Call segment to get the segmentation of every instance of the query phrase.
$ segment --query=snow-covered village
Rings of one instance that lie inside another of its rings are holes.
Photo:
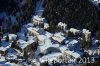
[[[76,1],[70,0],[64,0],[64,3],[63,0],[38,0],[5,0],[10,2],[5,5],[12,3],[13,3],[13,5],[12,5],[8,7],[2,12],[2,8],[3,8],[6,6],[2,7],[0,5],[0,66],[100,66],[100,21],[99,23],[100,17],[100,1],[98,0],[74,0]],[[78,3],[80,4],[80,7],[75,6],[75,8],[77,12],[80,11],[78,15],[79,17],[70,17],[73,16],[75,15],[70,15],[69,13],[72,13],[68,7],[68,5],[70,5],[69,7],[73,9],[71,10],[74,11],[74,9],[73,2],[74,4],[74,5]],[[12,2],[17,2],[18,8],[16,8],[10,14],[6,11],[13,7],[14,3]],[[83,17],[83,21],[88,20],[88,22],[79,23],[82,22],[82,20],[78,20],[75,18],[82,19]],[[83,8],[84,12],[80,13],[82,8]],[[68,13],[69,16],[65,15],[66,13],[67,15],[67,10],[69,11]],[[4,0],[2,0],[0,2],[3,4]],[[66,12],[63,15],[64,8]],[[86,14],[86,17],[84,17],[84,14]],[[73,21],[78,21],[74,23],[73,22]],[[54,6],[57,4],[59,6]],[[27,12],[28,9],[30,13]],[[70,3],[70,2],[72,2],[71,6]],[[94,9],[93,12],[91,9]],[[69,21],[68,23],[65,21]],[[30,6],[33,5],[32,7]],[[80,8],[79,10],[77,9]],[[16,15],[13,14],[15,13]],[[92,21],[93,18],[93,23]],[[66,5],[65,3],[66,1]],[[84,9],[83,7],[84,5]]]

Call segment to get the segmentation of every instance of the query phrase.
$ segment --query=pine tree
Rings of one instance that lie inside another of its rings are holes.
[[[88,40],[87,42],[84,34],[82,34],[82,37],[80,41],[81,41],[80,47],[83,49],[89,49],[90,45],[91,47],[91,37],[88,38],[90,38],[89,42]]]
[[[26,51],[25,50],[23,55],[25,59],[26,58],[27,60],[28,56],[28,55]]]
[[[9,40],[9,36],[7,34],[6,38],[6,42],[10,41]]]
[[[26,37],[26,43],[28,41],[28,37]]]
[[[96,37],[99,41],[100,39],[100,31],[99,29],[96,33]]]
[[[8,32],[12,33],[13,31],[13,27],[11,26],[13,26],[11,21],[11,17],[8,17]]]
[[[53,66],[60,66],[60,63],[58,62],[54,63],[56,62],[54,61],[52,62]]]
[[[0,37],[0,39],[0,46],[1,48],[1,44],[2,42]]]
[[[38,41],[33,43],[32,42],[34,50],[36,50],[38,46]]]
[[[19,40],[19,36],[17,34],[16,40]]]
[[[16,46],[16,41],[14,40],[11,45],[12,48],[15,48]]]
[[[28,31],[27,33],[26,31],[24,35],[27,36]]]

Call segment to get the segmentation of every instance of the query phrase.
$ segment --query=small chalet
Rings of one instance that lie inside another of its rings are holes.
[[[41,17],[37,15],[33,17],[32,20],[34,25],[37,25],[42,27],[45,20],[46,19]]]

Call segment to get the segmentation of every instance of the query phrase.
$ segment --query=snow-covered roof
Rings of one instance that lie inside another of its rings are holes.
[[[0,50],[2,51],[6,51],[8,47],[9,48],[10,47],[10,43],[8,42],[3,41],[1,44]]]
[[[21,48],[25,48],[27,46],[27,42],[23,40],[20,39],[16,42],[18,42],[18,46]]]
[[[7,63],[1,65],[5,66],[19,66],[19,65],[14,63],[6,62]]]
[[[45,29],[49,28],[49,24],[48,23],[44,23],[44,29]]]
[[[10,40],[14,39],[15,40],[17,36],[18,35],[13,34],[9,34],[8,36]]]
[[[79,42],[76,40],[71,40],[73,41],[69,42],[69,44],[75,44]]]
[[[45,35],[46,32],[45,31],[43,28],[40,28],[37,32],[41,35]]]
[[[20,39],[16,42],[18,42],[18,46],[23,49],[26,47],[27,47],[27,45],[31,44],[35,41],[34,40],[30,40],[26,42],[26,41]]]
[[[41,53],[45,53],[45,51],[49,48],[59,48],[59,44],[52,44],[51,41],[47,40],[46,44],[45,44],[41,46],[39,46],[40,51]]]
[[[67,40],[66,39],[65,44],[68,44],[69,42],[69,40]]]
[[[3,55],[2,57],[0,53],[0,62],[5,61],[5,57]]]
[[[85,36],[86,41],[90,40],[91,32],[89,30],[85,29],[83,29],[83,33]]]
[[[40,47],[40,50],[45,50],[50,47],[52,46],[52,44],[50,40],[45,40],[46,43],[43,45],[38,47]]]
[[[6,48],[4,47],[0,47],[1,52],[2,51],[6,51]]]
[[[56,33],[55,32],[54,36],[59,36],[59,37],[64,35],[64,33],[60,32]]]
[[[84,34],[91,34],[91,32],[89,30],[85,29],[82,30]]]
[[[70,30],[69,31],[73,33],[74,33],[74,36],[75,34],[80,32],[81,31],[74,28],[70,28]]]
[[[60,27],[65,30],[66,27],[67,29],[67,24],[60,22],[58,23],[58,27]]]
[[[82,56],[82,53],[78,53],[73,51],[67,50],[64,52],[66,53],[74,57],[74,58],[78,58]]]
[[[51,33],[46,31],[46,34],[45,34],[47,38],[53,37],[52,36],[52,34]]]
[[[32,62],[33,63],[38,66],[40,66],[40,62],[36,59],[33,59]]]
[[[33,29],[36,31],[40,30],[38,29],[40,28],[34,28],[32,26],[32,30]]]
[[[25,34],[22,32],[18,32],[17,34],[19,38],[19,39],[26,40]]]
[[[12,53],[8,53],[6,56],[6,59],[10,60],[11,59],[17,59],[17,56],[16,55]]]
[[[3,41],[1,44],[1,46],[6,48],[11,44],[9,42]]]
[[[79,45],[79,41],[75,39],[73,39],[66,42],[66,47],[67,47],[71,50],[72,50],[76,51],[80,49]]]
[[[67,25],[67,24],[60,22],[59,21],[58,26],[62,26],[66,27]]]
[[[64,46],[60,46],[59,49],[60,49],[62,53],[67,50],[68,50],[68,48]]]
[[[33,40],[29,40],[28,39],[27,44],[31,44],[36,41]]]
[[[40,17],[37,15],[33,17],[33,21],[36,20],[41,22],[42,20],[42,22],[46,19],[41,17]]]
[[[7,50],[7,53],[11,53],[16,54],[16,51],[12,48],[7,48],[6,52]]]
[[[35,37],[32,36],[28,36],[28,40],[33,40]]]
[[[47,39],[48,38],[44,35],[39,35],[37,36],[39,41],[43,41]]]
[[[43,54],[47,53],[47,49],[49,48],[59,48],[59,44],[52,44],[50,39],[46,39],[48,40],[45,40],[45,44],[41,45],[39,45],[36,52],[35,53],[35,57],[37,57],[40,53],[44,53]],[[51,50],[52,50],[53,49],[51,49]]]
[[[55,35],[51,38],[54,40],[59,42],[60,43],[65,39],[64,35],[63,37],[61,33],[58,33],[54,34]]]
[[[20,38],[17,42],[21,44],[23,44],[27,42],[21,39]]]
[[[40,34],[36,31],[40,30],[35,28],[30,27],[26,29],[28,29],[28,31],[29,31],[36,35],[38,35]]]
[[[46,44],[47,39],[49,41],[51,41],[44,35],[39,35],[37,36],[39,45],[43,45]],[[51,42],[49,42],[49,43],[50,43]]]

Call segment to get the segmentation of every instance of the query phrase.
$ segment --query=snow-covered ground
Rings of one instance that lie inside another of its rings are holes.
[[[7,15],[7,13],[6,12],[2,12],[1,14],[0,12],[0,19],[4,19],[6,23],[6,20],[9,20],[10,17],[11,19],[12,24],[15,24],[16,22],[16,17],[13,15],[9,15],[11,16]]]
[[[99,6],[100,0],[88,0],[91,2],[100,10]]]
[[[61,32],[55,33],[53,34],[49,32],[42,29],[42,31],[46,32],[44,33],[41,32],[41,28],[38,28],[38,29],[35,27],[34,26],[31,22],[30,24],[27,24],[23,26],[22,27],[21,31],[17,33],[17,35],[13,34],[8,34],[10,40],[12,38],[16,38],[16,37],[18,34],[19,38],[17,41],[19,43],[17,44],[20,48],[24,49],[25,48],[30,44],[31,44],[37,40],[38,40],[38,45],[40,46],[38,46],[33,59],[31,57],[32,61],[31,62],[35,64],[38,63],[38,65],[43,62],[47,61],[47,59],[50,63],[51,62],[54,60],[56,61],[58,58],[58,57],[62,56],[67,55],[68,58],[72,58],[70,56],[74,57],[75,58],[83,57],[82,56],[84,53],[79,50],[81,49],[80,46],[80,40],[78,39],[73,38],[65,39],[67,38],[63,35],[65,34]],[[9,64],[14,65],[11,63],[4,62],[6,61],[5,58],[6,57],[6,59],[10,60],[13,59],[18,59],[17,56],[18,56],[20,52],[21,51],[14,51],[11,49],[9,49],[10,47],[11,42],[7,42],[3,40],[1,44],[0,50],[5,51],[9,50],[8,51],[8,54],[7,52],[6,56],[2,56],[0,60],[0,63],[3,64]],[[96,42],[97,42],[100,40],[92,39],[93,40],[92,45],[94,46],[91,46],[91,50],[90,48],[87,53],[89,53],[89,55],[93,54],[94,53],[93,50],[94,52],[93,47],[95,50],[97,46]],[[37,32],[39,32],[39,34],[38,35],[34,35],[30,34],[30,32],[27,32],[28,31],[28,29],[26,28],[31,28]],[[65,42],[65,43],[63,46],[60,42],[64,40]],[[56,36],[55,37],[57,38],[53,39],[55,38],[52,39],[52,37]],[[33,61],[36,59],[38,61]],[[27,66],[27,62],[25,62],[26,64]],[[28,33],[25,35],[26,32]],[[22,56],[24,55],[19,55],[21,56]],[[43,54],[42,56],[40,55]],[[27,38],[27,42],[26,40]]]
[[[38,0],[37,4],[36,5],[35,15],[41,16],[44,10],[43,5],[42,7],[44,0]]]
[[[66,34],[62,32],[52,33],[49,32],[44,30],[44,28],[42,28],[38,25],[34,26],[34,24],[32,23],[28,23],[28,24],[21,26],[21,31],[16,33],[18,34],[17,35],[15,34],[8,34],[8,36],[10,40],[8,42],[4,40],[7,38],[3,38],[3,39],[0,45],[0,51],[2,51],[4,52],[4,54],[1,52],[0,63],[1,66],[3,65],[6,66],[4,65],[11,66],[21,66],[17,64],[19,64],[27,66],[31,66],[33,65],[28,65],[28,63],[29,61],[33,63],[34,64],[33,66],[35,65],[40,66],[39,64],[45,62],[45,61],[49,61],[49,63],[52,63],[53,60],[58,61],[60,60],[58,58],[62,57],[60,56],[64,56],[66,55],[69,59],[74,58],[76,60],[78,58],[83,56],[85,51],[86,52],[91,56],[93,54],[95,49],[97,49],[97,42],[100,41],[100,40],[92,39],[92,43],[91,43],[92,45],[88,51],[86,49],[83,53],[83,51],[81,51],[80,44],[80,39],[70,38],[67,36],[64,35]],[[39,0],[37,3],[35,14],[38,18],[39,20],[40,16],[42,18],[41,16],[43,11],[43,6],[42,8],[43,2],[45,0]],[[16,45],[15,47],[17,46],[23,50],[23,53],[19,51],[19,49],[17,48],[12,48],[11,46],[13,39],[16,40]],[[80,33],[80,31],[83,32],[80,30],[76,30],[78,29],[71,28],[71,29],[67,30],[69,29],[65,29],[63,30],[70,31],[75,34],[76,34],[76,32]],[[26,52],[28,52],[29,56],[32,56],[32,58],[27,58],[26,60],[26,57],[23,57],[23,54]],[[18,61],[19,62],[15,64],[14,62],[12,63],[8,62],[7,59],[10,60],[15,59],[13,60],[17,59]],[[31,47],[36,44],[34,42],[38,43],[36,50],[32,53],[32,50],[29,49],[33,49],[35,48]],[[15,22],[15,18],[16,19],[13,15],[11,21]],[[5,15],[5,19],[8,19],[6,15],[5,14],[4,12],[3,15]],[[23,58],[25,58],[25,61],[23,61]],[[64,26],[68,26],[66,25],[64,24]],[[2,18],[1,15],[0,18]],[[88,33],[90,33],[89,30]],[[32,45],[31,44],[33,45],[31,46],[28,45]],[[71,66],[70,63],[69,66]],[[16,39],[17,36],[17,41]],[[79,38],[81,38],[80,36]],[[29,60],[30,59],[32,60]]]

